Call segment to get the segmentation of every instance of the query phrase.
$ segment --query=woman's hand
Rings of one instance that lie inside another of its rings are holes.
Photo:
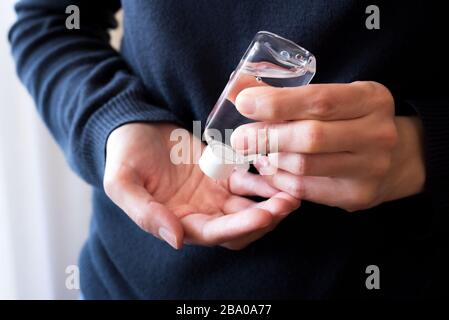
[[[231,140],[234,148],[247,154],[257,154],[257,146],[265,146],[270,144],[269,139],[277,139],[278,149],[266,157],[259,157],[256,166],[261,174],[265,172],[276,172],[264,177],[272,186],[289,193],[297,198],[337,207],[350,211],[366,209],[386,201],[397,199],[418,193],[422,190],[425,178],[424,164],[422,155],[421,124],[417,117],[394,117],[394,101],[388,89],[376,82],[355,82],[348,84],[317,84],[295,88],[256,87],[243,90],[237,97],[236,107],[244,116],[261,122],[243,125],[234,132]],[[266,129],[266,135],[258,135],[255,130]],[[261,136],[266,137],[267,141],[256,141]]]
[[[113,131],[108,139],[104,185],[107,195],[142,229],[166,241],[174,248],[180,248],[183,242],[208,246],[219,245],[232,249],[241,249],[270,231],[287,215],[299,206],[299,200],[270,186],[261,176],[244,172],[235,172],[228,180],[215,182],[203,174],[193,160],[191,164],[172,164],[170,157],[170,151],[175,142],[170,141],[170,133],[177,127],[167,124],[130,123],[122,126]],[[244,195],[256,195],[270,199],[259,203],[246,199]],[[190,134],[189,146],[203,144],[190,141],[195,137]]]

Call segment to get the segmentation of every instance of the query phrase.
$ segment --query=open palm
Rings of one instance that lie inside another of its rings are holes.
[[[180,248],[183,242],[204,245],[220,245],[233,249],[240,249],[262,236],[276,226],[282,218],[299,206],[298,200],[273,188],[258,175],[237,171],[227,180],[215,181],[204,175],[191,157],[190,164],[173,164],[170,158],[170,152],[175,142],[169,141],[170,133],[177,127],[166,124],[154,124],[134,123],[125,125],[115,130],[108,138],[105,176],[104,180],[105,190],[109,197],[131,217],[141,228],[166,241],[175,248]],[[258,203],[245,197],[252,195],[262,196],[269,199]]]

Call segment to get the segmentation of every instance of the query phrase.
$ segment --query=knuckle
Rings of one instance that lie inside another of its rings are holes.
[[[221,246],[229,250],[234,251],[239,251],[245,248],[250,244],[248,243],[241,243],[233,242],[229,242],[224,244]]]
[[[378,136],[378,140],[385,149],[390,150],[394,148],[397,144],[398,140],[398,134],[396,128],[394,124],[388,124],[390,125],[386,125],[379,131]]]
[[[304,194],[304,184],[302,183],[300,178],[296,178],[292,180],[288,186],[287,191],[290,194],[294,197],[297,198],[302,198]]]
[[[310,114],[315,117],[319,119],[323,119],[331,117],[335,111],[335,109],[331,99],[328,93],[324,91],[318,91],[312,99],[309,111]]]
[[[381,110],[385,111],[386,114],[390,115],[394,115],[394,99],[389,89],[381,83],[373,81],[361,81],[363,88],[365,89],[366,93],[371,95],[375,101],[377,107]]]
[[[305,155],[298,155],[297,163],[296,165],[294,174],[301,176],[302,176],[306,175],[308,171],[309,161]]]
[[[367,90],[373,91],[374,90],[378,90],[380,88],[381,84],[375,81],[358,81],[357,83]]]
[[[376,90],[376,96],[380,98],[383,106],[387,107],[387,110],[394,112],[394,100],[393,96],[388,88],[382,84],[377,82],[371,82],[374,87],[373,90]]]
[[[371,93],[379,90],[380,85],[378,82],[372,81],[355,81],[351,83],[351,85],[359,88],[359,90],[362,90],[366,93]]]
[[[348,206],[343,207],[344,210],[350,213],[356,212],[357,211],[361,209],[359,209],[354,205],[350,204],[346,205]]]
[[[370,185],[366,185],[364,186],[360,186],[354,188],[350,195],[348,204],[345,209],[350,212],[352,212],[367,209],[373,206],[376,198],[374,188]]]
[[[305,138],[305,142],[306,146],[305,148],[305,152],[312,153],[317,152],[322,144],[323,138],[324,135],[323,130],[318,121],[310,121],[306,129]]]

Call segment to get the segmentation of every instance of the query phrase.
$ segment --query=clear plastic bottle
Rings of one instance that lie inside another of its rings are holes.
[[[262,31],[257,33],[228,82],[207,120],[204,133],[204,137],[208,145],[205,149],[199,161],[200,168],[205,174],[214,179],[226,179],[236,167],[248,170],[251,159],[235,152],[230,145],[230,137],[234,129],[243,124],[254,122],[239,113],[235,106],[235,100],[240,91],[246,88],[260,86],[287,87],[296,87],[308,84],[316,73],[316,59],[310,52],[291,41],[269,32]]]

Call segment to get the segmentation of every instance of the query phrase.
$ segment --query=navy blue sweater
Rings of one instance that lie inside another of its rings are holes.
[[[448,284],[447,238],[449,203],[449,97],[447,53],[441,44],[447,35],[443,9],[426,1],[391,1],[379,3],[381,30],[368,30],[365,26],[367,2],[332,0],[237,1],[207,0],[184,1],[174,0],[22,0],[16,6],[18,18],[9,35],[19,75],[36,102],[37,109],[74,170],[94,187],[93,214],[89,238],[80,257],[82,291],[86,298],[318,298],[345,297],[414,297],[439,295]],[[373,80],[385,84],[395,96],[397,115],[419,115],[424,126],[427,177],[425,193],[384,204],[363,212],[349,214],[336,208],[306,203],[269,234],[242,251],[188,246],[177,252],[139,228],[107,198],[102,187],[106,139],[111,131],[123,124],[135,121],[171,121],[190,129],[193,120],[204,121],[253,36],[260,30],[271,31],[297,42],[315,54],[318,62],[318,72],[313,82],[349,82],[357,80]],[[109,46],[108,29],[115,26],[114,15],[121,6],[124,10],[124,37],[120,54]],[[381,291],[365,289],[365,268],[371,264],[379,265],[381,272]],[[65,7],[72,4],[79,5],[81,14],[81,30],[67,30]]]

